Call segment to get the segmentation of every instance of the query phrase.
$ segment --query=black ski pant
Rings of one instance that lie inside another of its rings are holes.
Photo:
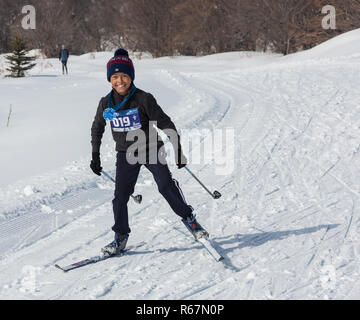
[[[67,63],[67,61],[61,61],[62,63],[62,71],[64,75],[64,68],[66,70],[66,74],[68,74]]]
[[[131,232],[128,219],[128,209],[127,204],[131,196],[134,192],[135,187],[140,170],[142,164],[129,164],[126,158],[126,152],[117,152],[116,175],[115,196],[113,202],[113,210],[115,223],[112,229],[115,232],[122,234],[126,234]],[[166,200],[174,212],[181,218],[185,219],[191,215],[193,211],[192,207],[186,203],[185,199],[177,181],[173,179],[170,171],[167,165],[159,162],[155,164],[144,164],[147,169],[152,173],[158,188],[158,190]]]

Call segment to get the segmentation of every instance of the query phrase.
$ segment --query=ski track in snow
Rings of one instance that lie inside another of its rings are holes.
[[[211,165],[194,166],[194,172],[208,185],[222,193],[224,197],[214,202],[186,172],[173,170],[175,178],[179,181],[188,202],[194,207],[200,221],[209,231],[216,247],[226,259],[221,263],[215,263],[201,245],[194,242],[181,223],[158,193],[150,174],[145,168],[141,171],[136,192],[144,195],[143,204],[129,203],[130,220],[132,231],[128,244],[147,243],[128,254],[63,274],[53,267],[55,263],[66,264],[97,254],[102,246],[112,240],[111,183],[103,190],[91,182],[81,182],[78,189],[70,194],[57,195],[44,202],[40,200],[25,213],[18,207],[7,214],[11,218],[0,221],[0,299],[245,299],[359,299],[359,254],[358,235],[360,220],[358,213],[360,189],[358,168],[360,163],[360,119],[357,92],[349,89],[348,83],[357,83],[360,64],[348,65],[344,63],[318,65],[297,63],[243,70],[226,70],[222,72],[191,72],[169,68],[154,72],[155,77],[162,86],[176,91],[182,99],[170,111],[178,128],[219,128],[234,127],[236,131],[235,168],[228,176],[215,176]],[[181,107],[194,112],[192,119],[176,109]]]

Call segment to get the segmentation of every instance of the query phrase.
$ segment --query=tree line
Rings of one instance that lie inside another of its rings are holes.
[[[22,14],[21,9],[26,3],[21,0],[0,0],[0,53],[10,52],[11,37],[19,33],[26,38],[31,48],[42,49],[47,57],[57,57],[61,44],[65,44],[72,54],[81,54],[93,51],[103,51],[122,46],[133,51],[147,51],[156,57],[167,55],[202,55],[230,51],[269,51],[286,54],[310,48],[337,35],[360,27],[360,0],[181,0],[75,0],[59,0],[55,1],[41,0],[32,0],[31,4],[36,10],[36,30],[24,30],[21,25]],[[322,22],[324,15],[322,8],[326,5],[332,5],[336,10],[336,29],[323,29]]]

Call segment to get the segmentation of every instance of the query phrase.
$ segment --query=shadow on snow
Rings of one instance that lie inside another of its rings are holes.
[[[269,241],[283,240],[293,235],[298,236],[306,234],[315,233],[322,229],[331,230],[329,229],[337,228],[341,224],[333,224],[329,225],[321,225],[314,227],[305,228],[296,230],[279,231],[269,232],[265,232],[253,234],[237,234],[224,237],[218,237],[215,239],[219,245],[230,244],[236,244],[238,246],[222,250],[222,253],[226,253],[230,252],[234,250],[241,249],[247,247],[251,247],[260,246],[264,244]]]
[[[264,232],[252,234],[240,234],[230,235],[222,237],[218,237],[210,239],[213,246],[219,253],[226,258],[221,263],[228,269],[238,272],[248,268],[251,265],[245,265],[238,267],[233,264],[230,258],[226,257],[228,253],[235,250],[239,250],[246,247],[253,247],[260,246],[270,241],[278,241],[283,240],[291,236],[299,236],[301,235],[315,233],[323,229],[330,230],[338,227],[341,224],[332,224],[328,225],[323,225],[295,230]],[[181,248],[180,247],[155,250],[159,253],[165,253],[194,250],[204,250],[202,246],[195,243],[195,245]],[[221,248],[222,245],[235,245],[236,245],[226,249]]]

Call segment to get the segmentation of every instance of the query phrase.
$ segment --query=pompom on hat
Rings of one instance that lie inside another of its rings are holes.
[[[112,75],[119,72],[124,73],[130,76],[133,81],[134,81],[135,77],[135,71],[132,60],[129,57],[128,51],[124,49],[120,48],[120,49],[116,50],[113,58],[111,58],[107,64],[107,78],[109,82]]]

